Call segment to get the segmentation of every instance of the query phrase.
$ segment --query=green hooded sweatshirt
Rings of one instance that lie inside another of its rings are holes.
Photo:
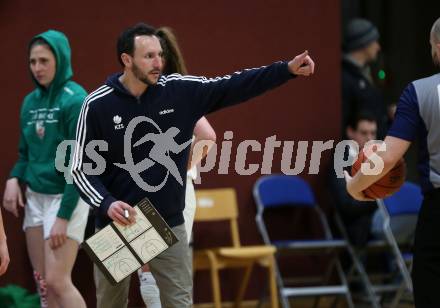
[[[57,216],[69,220],[76,206],[79,196],[73,184],[67,184],[63,173],[58,172],[55,167],[55,160],[57,147],[63,140],[75,140],[75,134],[77,122],[82,104],[87,94],[81,86],[71,80],[73,74],[71,64],[71,51],[67,37],[61,32],[50,30],[38,35],[34,38],[41,38],[49,44],[56,58],[56,71],[54,79],[47,89],[43,87],[33,78],[36,88],[24,98],[20,115],[20,121],[21,133],[19,147],[19,158],[11,172],[10,177],[15,177],[24,182],[35,192],[46,194],[63,194],[61,204]],[[71,157],[69,152],[66,157]]]

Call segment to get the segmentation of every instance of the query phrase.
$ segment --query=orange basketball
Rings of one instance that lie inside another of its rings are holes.
[[[363,191],[366,197],[374,199],[381,199],[391,195],[395,193],[401,187],[405,180],[406,174],[406,166],[405,161],[401,158],[391,170],[379,180]],[[354,176],[361,167],[361,163],[366,162],[368,159],[362,150],[357,160],[353,165],[351,171],[351,175]]]

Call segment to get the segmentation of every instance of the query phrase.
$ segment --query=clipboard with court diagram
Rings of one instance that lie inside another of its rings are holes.
[[[128,226],[122,226],[113,222],[97,232],[92,236],[83,242],[81,245],[93,261],[112,284],[116,284],[136,271],[142,266],[177,242],[177,238],[170,228],[147,198],[145,198],[133,207],[137,212],[135,224]]]

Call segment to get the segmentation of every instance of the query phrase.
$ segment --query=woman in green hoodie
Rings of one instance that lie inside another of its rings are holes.
[[[29,65],[32,78],[36,86],[34,90],[25,97],[21,108],[20,119],[21,133],[19,147],[19,157],[6,184],[3,202],[5,209],[18,217],[19,207],[24,207],[24,220],[23,227],[25,231],[28,252],[34,271],[34,275],[40,295],[42,307],[86,307],[84,300],[71,281],[71,271],[75,261],[79,245],[83,239],[89,208],[80,198],[73,185],[66,182],[64,176],[55,169],[55,162],[57,147],[63,140],[74,140],[77,121],[86,92],[80,85],[72,81],[71,52],[67,37],[61,32],[50,30],[34,37],[29,44]],[[20,183],[26,184],[26,201],[24,200],[20,187]],[[68,152],[63,163],[69,163],[70,152]]]

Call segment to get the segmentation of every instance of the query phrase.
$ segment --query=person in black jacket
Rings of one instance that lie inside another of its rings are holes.
[[[103,228],[113,220],[122,225],[134,224],[136,213],[132,206],[147,196],[178,237],[178,242],[148,263],[157,282],[163,307],[192,307],[192,281],[188,242],[184,224],[183,211],[185,204],[186,175],[191,141],[195,123],[206,114],[248,100],[278,86],[299,75],[308,76],[314,72],[314,64],[307,51],[288,62],[277,62],[268,66],[245,70],[221,77],[209,78],[177,74],[161,75],[163,51],[155,28],[143,24],[139,24],[124,31],[119,38],[117,44],[118,59],[124,71],[110,76],[105,84],[89,95],[84,102],[79,120],[76,139],[77,143],[72,165],[72,177],[83,199],[96,208],[97,215],[96,224],[97,229]],[[130,276],[113,287],[99,270],[95,268],[95,279],[97,290],[97,307],[126,307],[130,280]],[[149,155],[166,131],[173,136],[173,142],[162,143],[164,158]],[[92,144],[100,144],[100,158],[88,155]],[[175,176],[167,167],[170,158],[181,176]],[[146,136],[150,141],[138,142]],[[124,210],[129,212],[128,219],[124,214]],[[189,145],[183,149],[182,144]]]
[[[332,168],[330,175],[330,187],[333,194],[336,208],[342,219],[349,237],[350,242],[354,245],[360,247],[366,244],[369,239],[384,239],[383,228],[384,217],[378,209],[375,201],[359,201],[355,199],[347,192],[345,179],[342,177],[338,178]],[[365,144],[369,141],[376,139],[377,131],[377,125],[374,115],[367,112],[362,112],[352,119],[346,129],[346,133],[349,138],[357,143],[359,147],[359,152],[363,150]],[[413,215],[403,215],[390,218],[390,226],[396,239],[400,243],[407,243],[412,240],[414,235],[417,217]],[[350,157],[356,159],[358,152],[351,148],[345,154],[345,160]],[[351,168],[345,169],[349,173]]]
[[[378,53],[380,51],[379,38],[379,33],[376,27],[368,20],[356,18],[350,21],[347,26],[344,36],[342,67],[342,129],[345,130],[351,118],[364,111],[366,111],[374,115],[378,129],[377,135],[379,139],[383,138],[386,132],[388,119],[387,108],[382,94],[374,84],[369,69],[369,64],[377,59]],[[345,137],[345,131],[343,131],[341,136]]]
[[[346,229],[350,241],[353,245],[361,247],[365,244],[371,236],[370,233],[372,217],[378,207],[374,201],[370,201],[364,202],[355,200],[347,193],[346,188],[345,179],[337,177],[333,168],[331,168],[329,182],[330,188],[333,193],[335,205],[337,211],[341,217]],[[362,113],[351,119],[345,131],[348,138],[356,142],[359,147],[359,151],[362,151],[363,147],[368,141],[376,139],[377,129],[375,118],[372,114]],[[344,154],[344,160],[353,159],[354,161],[358,154],[353,148],[349,148]],[[346,170],[350,172],[351,168],[349,166]]]
[[[196,209],[196,197],[193,182],[197,176],[197,165],[208,153],[215,143],[216,137],[215,131],[206,118],[207,117],[203,117],[197,121],[194,130],[190,153],[188,167],[185,197],[185,208],[183,212],[187,237],[189,241],[190,249],[192,249],[191,239],[193,223]],[[156,35],[160,37],[162,49],[164,53],[163,58],[163,74],[168,75],[176,73],[183,75],[188,74],[184,59],[175,35],[172,29],[167,27],[159,27],[157,31]],[[138,270],[141,297],[148,308],[161,308],[160,293],[155,280],[147,264]],[[200,152],[195,146],[198,142],[202,142],[208,145]],[[210,140],[210,144],[205,142]]]

